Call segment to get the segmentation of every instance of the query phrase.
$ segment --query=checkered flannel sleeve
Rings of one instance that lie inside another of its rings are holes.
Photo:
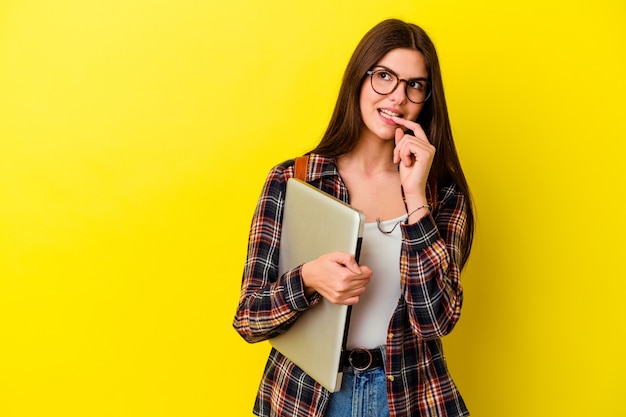
[[[466,226],[466,199],[453,184],[441,190],[443,195],[435,212],[412,225],[403,225],[404,236],[400,262],[403,292],[407,304],[410,326],[420,339],[436,339],[448,334],[459,320],[463,296],[463,292],[460,280],[460,245]]]
[[[288,327],[301,313],[319,301],[319,295],[310,300],[305,296],[300,267],[287,272],[282,276],[278,277],[278,259],[282,217],[287,179],[294,175],[292,166],[279,165],[270,171],[266,180],[253,217],[249,235],[247,258],[244,269],[240,299],[233,325],[239,334],[250,343],[266,340],[286,331]]]

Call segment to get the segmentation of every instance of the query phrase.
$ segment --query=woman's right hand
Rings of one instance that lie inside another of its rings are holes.
[[[353,256],[349,254],[341,252],[333,252],[322,256],[310,262],[303,264],[302,269],[302,277],[305,287],[305,292],[308,298],[315,292],[317,292],[329,301],[335,304],[352,305],[358,303],[361,295],[365,292],[367,284],[369,283],[372,272],[367,266],[359,266]]]

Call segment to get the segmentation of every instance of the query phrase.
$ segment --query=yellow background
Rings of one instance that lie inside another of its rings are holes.
[[[0,416],[248,416],[250,412],[269,344],[248,345],[230,328],[238,297],[249,223],[264,177],[273,164],[307,151],[317,143],[328,121],[347,59],[366,30],[385,17],[400,17],[421,24],[432,36],[439,50],[455,139],[477,204],[478,220],[474,252],[463,277],[467,295],[462,319],[454,333],[444,341],[451,370],[474,417],[589,416],[626,416],[623,394],[626,387],[624,198],[626,6],[622,0],[562,1],[319,1],[4,0],[0,4]]]

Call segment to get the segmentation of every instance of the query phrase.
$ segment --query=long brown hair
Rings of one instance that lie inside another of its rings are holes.
[[[439,62],[434,44],[424,30],[416,25],[395,19],[389,19],[378,24],[365,35],[355,50],[347,66],[333,114],[322,140],[312,152],[329,157],[336,158],[353,150],[357,144],[363,123],[360,108],[360,92],[366,73],[382,59],[391,49],[404,48],[417,50],[424,55],[432,91],[431,97],[425,102],[417,120],[436,150],[430,173],[430,179],[438,184],[453,181],[467,200],[467,228],[461,244],[461,268],[465,265],[471,249],[474,231],[473,204],[468,185],[462,170],[453,139],[444,92]]]

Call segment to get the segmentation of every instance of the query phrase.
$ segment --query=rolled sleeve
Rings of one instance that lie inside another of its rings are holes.
[[[413,224],[402,224],[401,227],[403,231],[407,251],[411,254],[415,254],[431,246],[440,239],[440,235],[434,219],[431,214],[425,216],[417,222]]]
[[[301,265],[285,273],[281,278],[282,284],[284,288],[284,302],[294,311],[304,311],[318,303],[321,296],[316,292],[310,299],[306,297],[304,290],[304,284],[302,278],[302,265]]]

